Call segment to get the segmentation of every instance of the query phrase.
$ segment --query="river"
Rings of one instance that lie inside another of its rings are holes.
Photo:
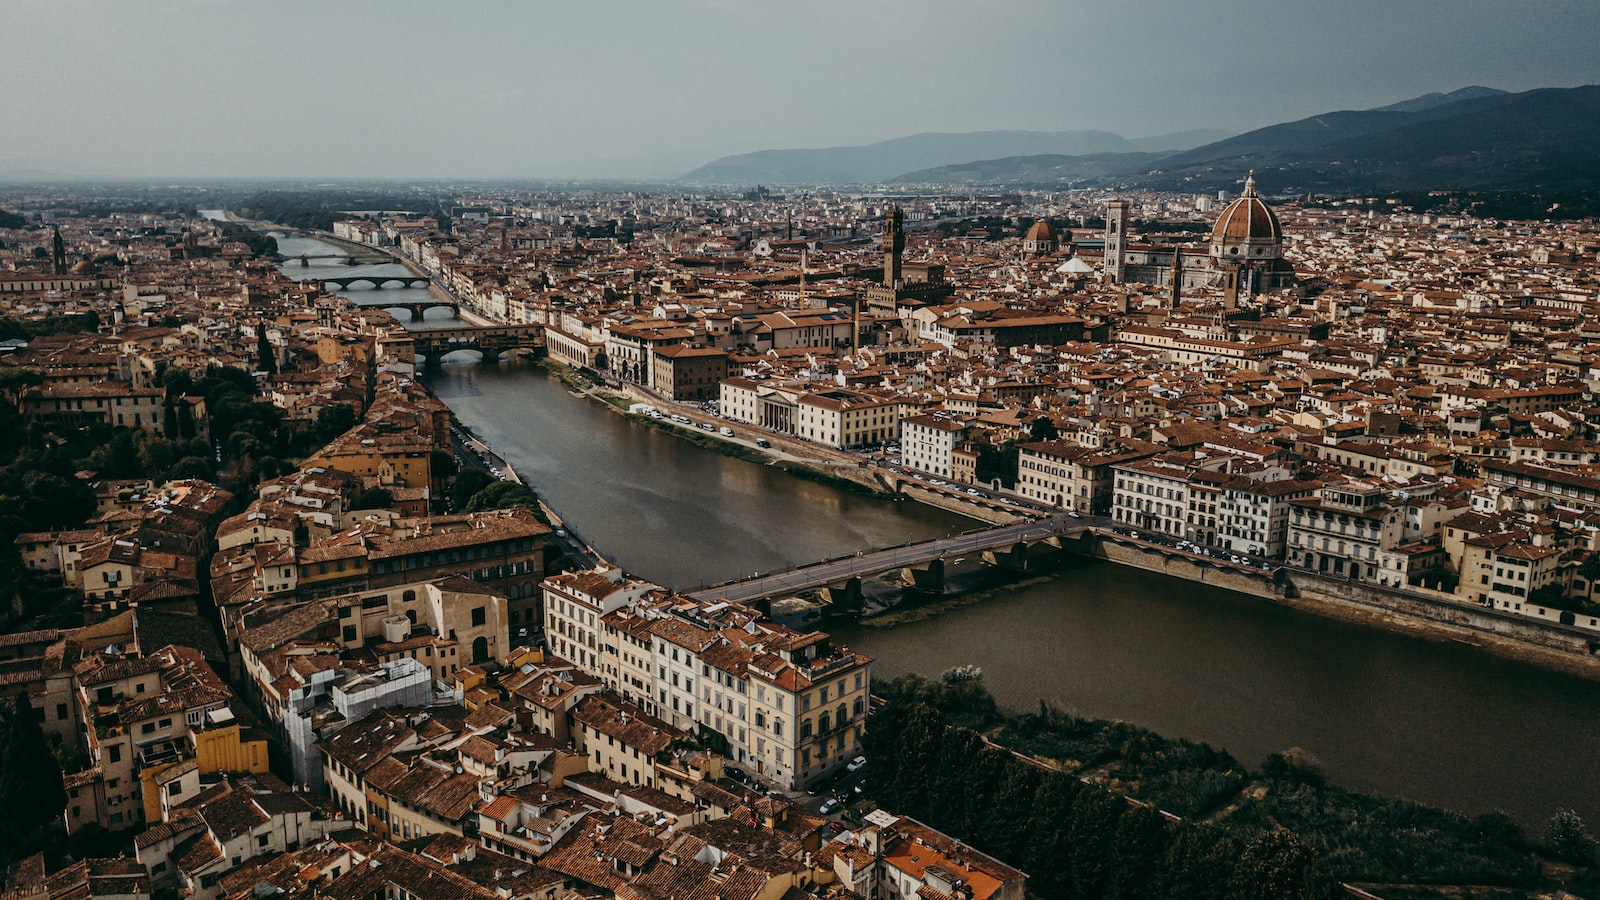
[[[1020,710],[1046,698],[1087,716],[1125,719],[1164,734],[1212,742],[1253,768],[1270,752],[1298,745],[1318,757],[1335,783],[1472,812],[1504,809],[1537,835],[1556,808],[1573,807],[1593,826],[1600,824],[1600,684],[1452,643],[1429,641],[1314,616],[1255,598],[1102,563],[1085,563],[1043,582],[996,591],[982,601],[909,625],[834,629],[841,640],[877,658],[876,674],[938,673],[954,665],[976,664],[1000,702]],[[425,372],[422,379],[474,430],[508,460],[597,550],[643,576],[684,590],[726,578],[971,527],[972,522],[920,506],[857,496],[713,453],[624,419],[582,398],[524,362],[485,366],[468,358]],[[283,271],[296,278],[351,269],[290,264]],[[286,254],[312,251],[294,238],[279,240]],[[455,323],[444,311],[433,311],[422,327]],[[347,295],[367,303],[369,291],[358,287]],[[386,300],[414,293],[390,288]]]

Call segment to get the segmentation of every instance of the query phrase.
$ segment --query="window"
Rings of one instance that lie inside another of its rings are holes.
[[[471,622],[473,626],[481,626],[486,624],[486,614],[485,607],[481,606],[473,608],[471,615]]]

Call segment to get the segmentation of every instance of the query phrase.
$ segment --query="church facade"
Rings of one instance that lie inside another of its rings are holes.
[[[1283,234],[1281,224],[1272,209],[1258,195],[1253,173],[1246,180],[1244,192],[1224,209],[1216,221],[1205,245],[1158,246],[1128,242],[1128,203],[1116,199],[1108,203],[1103,272],[1109,281],[1171,286],[1177,274],[1180,290],[1222,287],[1230,295],[1276,292],[1295,285],[1295,273],[1283,256]]]

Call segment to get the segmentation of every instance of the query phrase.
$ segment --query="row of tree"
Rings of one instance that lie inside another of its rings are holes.
[[[1549,821],[1541,843],[1529,839],[1504,813],[1466,815],[1393,798],[1350,791],[1328,784],[1313,756],[1296,749],[1270,755],[1253,774],[1223,752],[1117,723],[1052,713],[1009,715],[998,708],[975,669],[962,666],[934,680],[910,675],[872,686],[885,705],[868,720],[862,747],[872,761],[869,795],[891,811],[914,815],[1030,873],[1030,888],[1042,896],[1076,898],[1143,896],[1225,897],[1317,896],[1334,882],[1386,885],[1493,886],[1503,889],[1563,888],[1580,896],[1600,896],[1595,841],[1575,812],[1562,811]],[[1293,884],[1310,893],[1250,893],[1265,884]],[[1118,796],[1079,780],[1088,772],[1117,788]],[[1157,810],[1183,810],[1184,824],[1166,824]],[[1552,858],[1577,868],[1551,867]],[[1047,767],[1034,759],[1060,760]]]
[[[1041,769],[985,742],[977,731],[949,723],[939,711],[924,703],[891,701],[870,718],[862,744],[874,767],[869,782],[870,797],[887,809],[923,820],[1028,873],[1030,893],[1045,898],[1072,900],[1099,898],[1184,898],[1188,900],[1279,900],[1334,897],[1337,888],[1312,851],[1295,833],[1282,829],[1264,830],[1245,841],[1216,826],[1171,825],[1153,808],[1135,804],[1063,772]]]

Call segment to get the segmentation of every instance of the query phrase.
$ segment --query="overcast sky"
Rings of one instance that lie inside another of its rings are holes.
[[[1593,0],[1031,0],[1000,2],[928,0],[672,0],[531,2],[450,0],[0,0],[0,174],[17,169],[141,176],[384,177],[668,177],[725,154],[774,147],[815,147],[865,143],[925,131],[1105,129],[1131,138],[1195,128],[1245,130],[1335,109],[1364,108],[1476,83],[1509,90],[1600,83],[1600,2]]]

